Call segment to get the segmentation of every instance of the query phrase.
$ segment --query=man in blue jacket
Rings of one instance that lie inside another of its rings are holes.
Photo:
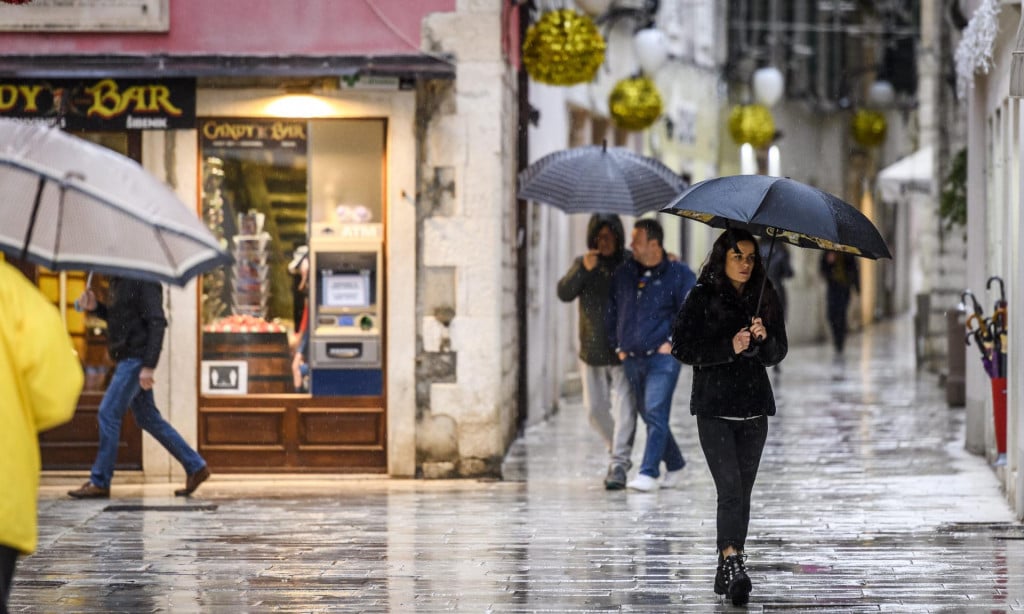
[[[695,285],[696,276],[686,264],[669,260],[662,245],[664,233],[660,224],[654,219],[640,219],[633,227],[632,238],[633,259],[622,264],[614,273],[609,304],[609,328],[612,343],[623,363],[626,376],[632,389],[637,409],[647,426],[647,440],[638,476],[626,484],[628,488],[643,491],[651,491],[659,487],[660,466],[663,461],[667,470],[660,487],[671,488],[678,484],[685,460],[669,428],[671,402],[681,368],[680,364],[671,354],[671,337],[672,323],[690,289]]]

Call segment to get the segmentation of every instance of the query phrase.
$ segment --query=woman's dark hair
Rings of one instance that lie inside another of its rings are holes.
[[[593,214],[588,222],[587,239],[587,245],[589,249],[597,249],[597,236],[603,227],[607,227],[613,234],[615,238],[615,252],[612,257],[617,260],[621,260],[623,256],[623,252],[625,248],[625,238],[624,229],[621,220],[618,215],[610,214]]]
[[[755,308],[767,272],[761,257],[757,241],[752,234],[745,230],[736,228],[729,228],[716,239],[699,275],[698,282],[714,287],[718,292],[734,291],[732,284],[725,273],[725,263],[729,251],[739,251],[738,242],[750,241],[754,247],[754,265],[749,281],[743,286],[742,295],[745,301],[749,301],[751,309]],[[769,314],[774,314],[777,308],[772,299],[775,293],[766,290],[761,307],[761,316],[767,318]]]

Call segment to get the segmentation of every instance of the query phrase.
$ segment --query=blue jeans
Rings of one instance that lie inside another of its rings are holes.
[[[648,356],[627,357],[624,364],[627,379],[631,386],[639,415],[643,418],[647,426],[647,440],[639,473],[656,479],[660,474],[659,468],[661,461],[665,462],[667,471],[675,471],[683,468],[685,460],[670,430],[669,423],[672,398],[681,369],[681,364],[670,354],[660,354],[656,353]]]
[[[118,362],[100,405],[98,414],[99,430],[99,446],[97,456],[91,471],[91,483],[102,488],[109,488],[114,471],[118,451],[122,419],[127,409],[131,407],[136,423],[158,441],[184,468],[189,475],[203,468],[207,463],[160,414],[155,404],[152,390],[142,390],[139,384],[139,374],[143,367],[141,359],[129,358]]]

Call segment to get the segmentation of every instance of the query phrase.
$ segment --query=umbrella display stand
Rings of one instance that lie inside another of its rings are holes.
[[[1007,441],[1007,379],[1004,377],[991,378],[991,383],[993,402],[993,411],[995,438],[998,456],[995,464],[998,466],[1005,465],[1006,461]]]

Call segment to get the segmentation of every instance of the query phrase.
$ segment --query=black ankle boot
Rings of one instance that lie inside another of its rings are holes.
[[[745,555],[739,554],[734,554],[725,558],[722,564],[724,571],[726,589],[725,593],[732,601],[733,605],[738,606],[745,605],[749,599],[749,594],[752,589],[752,584],[746,572],[744,564]]]
[[[716,573],[714,581],[714,593],[718,595],[725,595],[727,591],[727,581],[723,555],[719,553]]]

